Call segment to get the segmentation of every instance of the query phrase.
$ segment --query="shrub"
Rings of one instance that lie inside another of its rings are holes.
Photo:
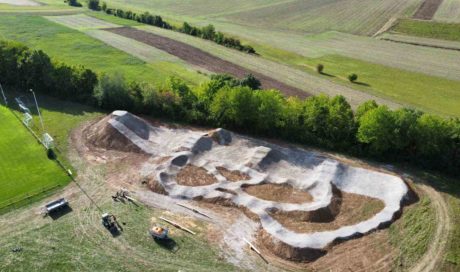
[[[254,90],[259,90],[261,86],[261,82],[251,74],[249,74],[239,82],[240,87],[241,86],[245,86],[249,87]]]
[[[82,4],[80,3],[76,0],[68,0],[68,4],[69,6],[78,7],[82,7]]]
[[[353,73],[349,75],[348,78],[350,82],[354,82],[358,79],[358,75],[354,73]]]
[[[322,74],[324,69],[324,65],[322,64],[318,64],[316,68],[317,68],[317,72],[320,74]]]
[[[101,8],[99,4],[99,0],[88,0],[88,8],[92,10],[99,11]]]
[[[107,3],[105,2],[103,2],[101,8],[104,12],[105,11],[107,10]]]
[[[52,148],[48,148],[50,149],[47,149],[47,155],[48,159],[52,160],[56,160],[57,157],[53,149]]]

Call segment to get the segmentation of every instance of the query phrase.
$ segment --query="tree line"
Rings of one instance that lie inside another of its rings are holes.
[[[193,36],[212,41],[223,46],[251,54],[256,54],[255,49],[249,45],[243,45],[239,39],[225,36],[222,32],[216,31],[214,26],[210,24],[209,26],[199,27],[193,26],[186,22],[185,22],[179,27],[172,25],[162,19],[162,17],[158,15],[153,15],[148,12],[145,12],[140,14],[127,10],[109,8],[104,1],[100,7],[99,5],[99,0],[90,0],[88,8],[95,10],[102,10],[107,14],[126,19],[154,26],[187,34]]]
[[[393,110],[384,105],[379,105],[374,101],[369,101],[359,106],[355,112],[343,96],[330,97],[323,95],[313,96],[303,100],[293,97],[286,98],[277,90],[260,90],[260,82],[250,75],[243,79],[236,79],[227,75],[214,75],[207,81],[198,86],[191,87],[178,78],[172,77],[159,86],[144,82],[127,82],[121,74],[99,75],[90,70],[53,61],[42,51],[31,50],[17,42],[1,41],[0,46],[0,72],[3,83],[23,89],[33,88],[37,92],[63,99],[94,105],[106,110],[124,109],[136,113],[168,118],[194,124],[222,127],[266,137],[274,137],[289,141],[389,162],[405,162],[421,168],[432,168],[442,172],[456,175],[460,174],[460,120],[456,118],[446,118],[416,110],[405,108]]]

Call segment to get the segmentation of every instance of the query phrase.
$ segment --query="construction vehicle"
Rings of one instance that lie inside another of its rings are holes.
[[[115,216],[108,213],[104,213],[102,216],[102,223],[106,229],[108,229],[112,234],[116,234],[120,232],[120,230],[122,230],[121,226],[118,223]]]
[[[151,234],[154,239],[163,240],[169,239],[168,238],[168,234],[169,230],[166,228],[159,226],[154,226],[149,230],[150,236]]]

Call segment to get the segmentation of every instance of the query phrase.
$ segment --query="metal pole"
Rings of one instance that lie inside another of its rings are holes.
[[[45,130],[43,121],[39,108],[38,104],[34,91],[31,89],[30,88],[30,92],[32,92],[35,102],[37,110],[41,124],[43,132],[45,132]]]
[[[8,105],[8,102],[3,89],[1,83],[0,85],[0,89],[2,93],[3,98],[5,102],[5,105]]]

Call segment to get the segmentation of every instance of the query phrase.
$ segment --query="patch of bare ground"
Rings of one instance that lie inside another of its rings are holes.
[[[425,0],[414,14],[413,18],[417,19],[426,20],[431,20],[440,6],[442,5],[443,0]]]
[[[286,184],[280,184],[264,183],[264,184],[244,186],[243,190],[247,193],[258,198],[270,201],[273,201],[285,203],[300,203],[311,202],[313,198],[308,192],[300,190],[294,188],[290,185]]]
[[[328,231],[338,229],[344,226],[353,225],[371,218],[373,216],[379,212],[384,208],[384,203],[380,200],[356,194],[346,193],[342,192],[340,205],[338,207],[338,212],[334,217],[333,213],[329,214],[324,211],[324,215],[320,214],[316,211],[312,212],[295,211],[289,212],[282,212],[280,211],[272,212],[271,215],[284,226],[293,231],[301,233],[307,233],[321,231]]]
[[[223,167],[216,167],[219,173],[229,181],[234,182],[242,181],[251,179],[250,178],[250,176],[246,174],[236,170],[231,171]]]
[[[307,93],[295,87],[286,84],[257,72],[249,70],[231,62],[221,59],[188,44],[141,30],[128,27],[122,27],[118,28],[104,29],[105,31],[109,31],[114,33],[146,44],[157,48],[175,56],[191,64],[215,73],[225,73],[240,78],[244,77],[250,73],[260,80],[264,89],[278,89],[288,96],[297,96],[301,98],[308,97]]]
[[[203,186],[213,184],[217,182],[217,179],[212,175],[207,172],[204,168],[195,166],[189,164],[180,170],[176,177],[176,180],[179,185],[190,186]]]

